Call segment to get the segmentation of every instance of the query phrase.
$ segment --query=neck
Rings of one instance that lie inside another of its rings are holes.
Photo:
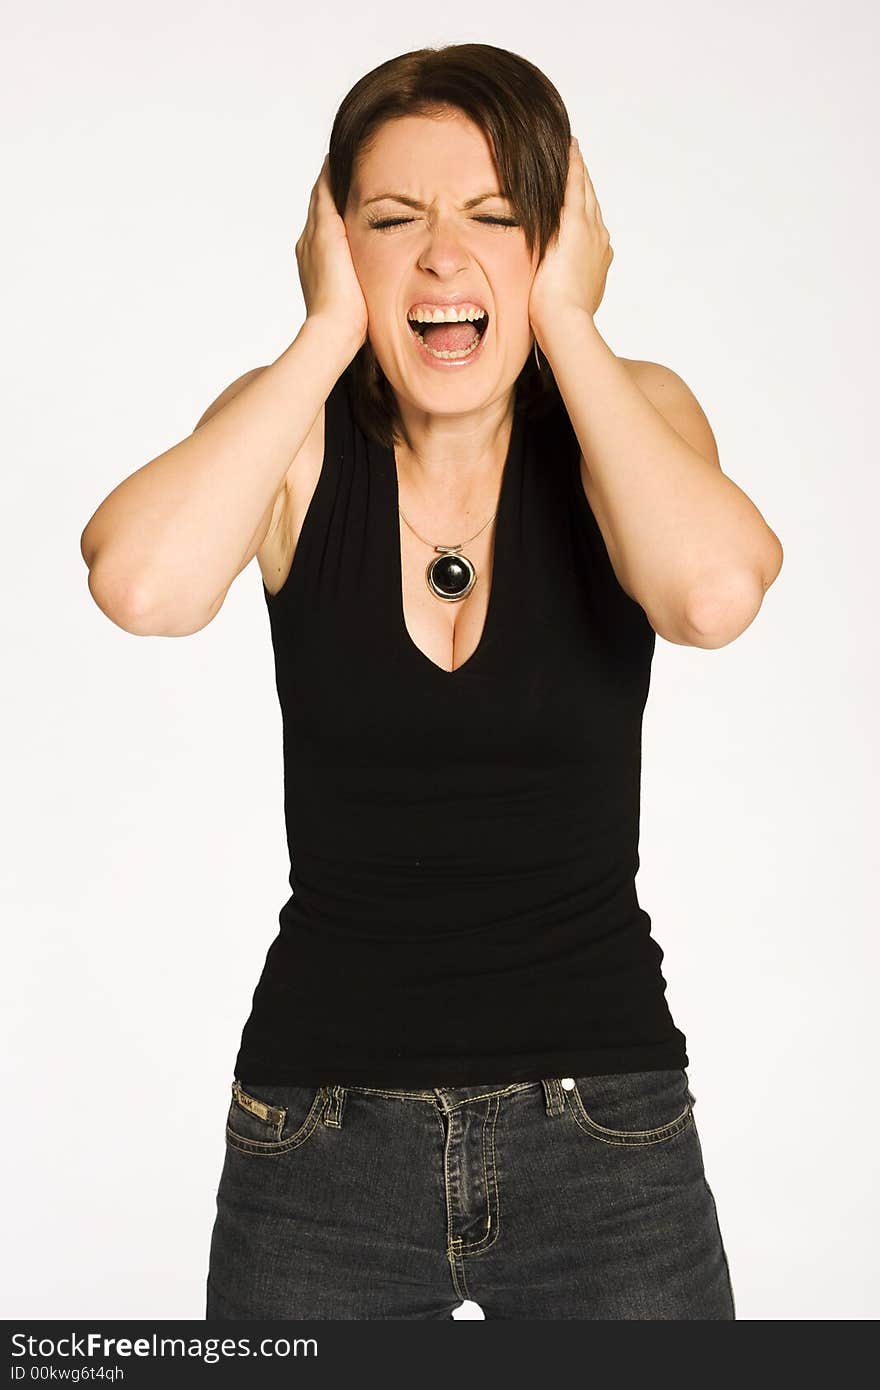
[[[479,507],[497,497],[498,486],[508,451],[513,424],[512,402],[502,400],[481,411],[459,416],[444,416],[402,407],[401,414],[410,443],[395,444],[394,452],[400,489],[411,499],[432,499],[447,511],[460,515],[462,508],[475,504]]]

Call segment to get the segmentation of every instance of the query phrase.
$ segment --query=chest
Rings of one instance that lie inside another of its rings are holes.
[[[343,449],[329,451],[312,501],[301,519],[291,577],[276,595],[267,595],[286,739],[298,763],[332,769],[421,768],[435,778],[441,768],[496,767],[504,761],[546,769],[563,764],[596,768],[618,730],[635,727],[646,692],[651,649],[640,633],[621,625],[610,587],[611,571],[572,504],[571,479],[559,455],[514,437],[493,520],[476,535],[483,513],[460,535],[434,534],[419,516],[416,535],[400,514],[397,476],[391,451],[370,451],[357,436]],[[476,570],[476,581],[464,598],[450,603],[434,595],[425,578],[437,544],[459,545]]]
[[[461,600],[440,599],[429,585],[428,570],[438,553],[409,528],[401,517],[399,527],[400,567],[399,574],[401,635],[443,672],[452,673],[472,659],[480,646],[492,598],[496,520],[479,536],[462,547],[462,553],[474,566],[476,578],[469,592]],[[440,544],[459,544],[454,538],[444,538]]]

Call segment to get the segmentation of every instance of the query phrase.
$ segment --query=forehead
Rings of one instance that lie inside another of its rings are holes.
[[[394,189],[426,203],[440,193],[462,198],[501,186],[489,137],[465,115],[456,113],[440,117],[408,116],[387,121],[374,135],[369,145],[359,152],[352,174],[351,196],[355,204],[376,196],[387,189]]]

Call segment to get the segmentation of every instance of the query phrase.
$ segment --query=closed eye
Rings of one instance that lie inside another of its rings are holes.
[[[380,220],[368,219],[371,227],[380,230],[384,230],[409,223],[415,220],[410,218],[389,218]],[[515,227],[520,225],[516,220],[502,217],[495,217],[488,215],[478,215],[473,220],[493,225],[505,227]]]

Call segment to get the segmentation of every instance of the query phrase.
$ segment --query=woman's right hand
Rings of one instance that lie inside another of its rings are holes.
[[[359,349],[367,337],[368,309],[354,267],[344,221],[336,209],[329,183],[329,155],[326,155],[311,195],[306,224],[295,246],[299,274],[308,317],[335,324],[341,336],[353,343],[352,357]]]

